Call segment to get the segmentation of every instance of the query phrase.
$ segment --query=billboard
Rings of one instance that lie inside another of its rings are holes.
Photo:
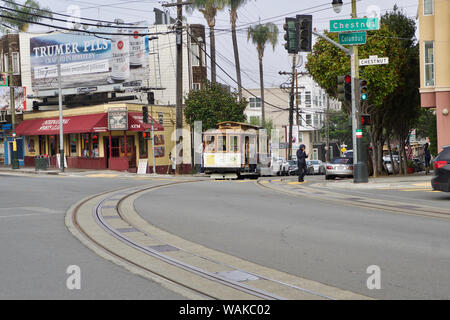
[[[32,88],[34,93],[39,96],[39,93],[51,90],[53,95],[58,88],[58,55],[61,62],[61,85],[63,89],[74,88],[78,89],[77,93],[89,91],[110,91],[118,86],[122,89],[127,87],[140,86],[143,80],[148,79],[149,75],[148,42],[148,36],[138,36],[137,33],[148,33],[148,26],[143,22],[123,29],[102,27],[88,33],[75,32],[38,36],[30,38],[30,55]],[[95,34],[95,31],[99,32],[114,33],[119,35],[109,35]]]
[[[14,87],[15,105],[15,107],[16,113],[20,113],[26,110],[26,87]],[[9,115],[10,113],[10,88],[8,87],[0,87],[0,111],[6,111]]]

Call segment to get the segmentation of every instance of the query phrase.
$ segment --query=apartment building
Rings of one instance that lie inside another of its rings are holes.
[[[450,7],[450,1],[436,0],[419,0],[418,14],[420,37],[419,35],[420,51],[420,66],[421,76],[420,83],[421,105],[425,108],[432,108],[436,110],[437,123],[438,151],[442,150],[443,146],[450,145],[450,117],[449,113],[450,107]]]

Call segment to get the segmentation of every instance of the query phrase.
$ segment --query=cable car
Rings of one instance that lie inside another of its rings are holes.
[[[218,128],[208,130],[203,133],[203,162],[204,172],[211,175],[211,178],[235,179],[241,176],[260,176],[263,169],[268,167],[269,163],[268,146],[268,140],[266,130],[250,124],[230,121],[218,123]]]

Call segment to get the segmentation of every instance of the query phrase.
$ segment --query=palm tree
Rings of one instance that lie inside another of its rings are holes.
[[[238,16],[237,13],[238,9],[249,0],[228,0],[230,8],[230,18],[232,33],[232,38],[234,54],[236,71],[238,87],[238,95],[241,102],[242,100],[242,86],[239,55],[238,47],[236,31],[236,24]]]
[[[19,30],[24,32],[28,31],[29,24],[33,22],[37,22],[45,19],[39,16],[50,18],[52,18],[52,15],[48,8],[41,8],[38,2],[34,0],[26,0],[24,4],[22,5],[17,4],[14,0],[9,0],[8,2],[4,2],[4,6],[16,11],[10,11],[6,9],[2,10],[2,14],[9,18],[2,18],[1,22],[9,26],[18,28]],[[22,20],[24,20],[30,21],[28,22]],[[3,26],[3,30],[5,29]]]
[[[222,10],[227,3],[227,0],[193,0],[188,8],[191,10],[197,9],[202,13],[207,22],[210,32],[210,45],[211,67],[211,82],[216,83],[216,59],[215,38],[215,34],[214,29],[216,22],[216,18],[217,12]]]
[[[259,25],[249,27],[248,32],[248,41],[251,39],[256,46],[258,54],[260,74],[261,101],[262,119],[261,123],[263,127],[265,124],[264,98],[264,92],[263,69],[263,59],[265,47],[267,42],[271,43],[274,51],[277,43],[278,37],[278,29],[276,25],[272,23],[268,23],[264,24],[257,24]]]

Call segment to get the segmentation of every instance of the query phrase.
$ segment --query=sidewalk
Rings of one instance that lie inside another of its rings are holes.
[[[50,168],[47,170],[42,170],[36,171],[34,167],[24,167],[22,166],[18,169],[12,169],[11,166],[0,166],[0,174],[4,173],[11,174],[28,174],[51,175],[71,176],[100,177],[148,177],[163,178],[200,177],[208,177],[203,174],[185,174],[181,176],[170,175],[166,174],[143,174],[131,173],[127,171],[103,170],[85,169],[69,168],[65,168],[63,173],[59,168]]]
[[[308,176],[305,177],[305,180],[308,185],[318,187],[323,187],[332,189],[336,188],[343,189],[350,189],[354,190],[359,189],[397,189],[411,187],[419,185],[431,187],[431,181],[433,174],[426,175],[424,172],[403,176],[385,176],[374,178],[369,178],[369,182],[365,183],[354,183],[352,179],[346,179],[326,180],[323,175],[323,180],[319,181],[308,179]],[[291,177],[293,178],[281,179],[285,181],[296,181],[297,177]]]

